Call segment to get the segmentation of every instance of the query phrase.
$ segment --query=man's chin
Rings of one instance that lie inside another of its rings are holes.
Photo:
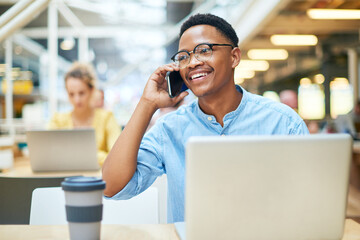
[[[196,97],[200,98],[208,95],[209,90],[206,88],[198,88],[194,90],[192,90],[192,91]]]

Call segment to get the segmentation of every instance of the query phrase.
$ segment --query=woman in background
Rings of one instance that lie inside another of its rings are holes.
[[[73,111],[66,113],[56,113],[52,118],[49,125],[50,129],[62,129],[85,128],[94,128],[95,130],[98,160],[100,165],[102,165],[107,155],[120,133],[120,128],[113,114],[110,112],[100,108],[93,107],[92,102],[92,98],[95,91],[95,83],[96,81],[95,72],[90,65],[82,63],[74,63],[66,74],[65,77],[65,85],[69,100],[73,107]]]

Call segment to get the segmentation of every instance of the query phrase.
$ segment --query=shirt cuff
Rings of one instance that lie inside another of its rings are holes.
[[[135,173],[131,179],[125,187],[119,192],[113,196],[112,197],[108,197],[104,196],[106,199],[119,200],[126,200],[131,198],[137,195],[137,191],[138,179],[136,171]]]

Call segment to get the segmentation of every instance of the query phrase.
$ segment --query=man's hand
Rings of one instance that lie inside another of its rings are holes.
[[[172,107],[190,93],[187,92],[183,92],[174,98],[170,98],[167,89],[167,83],[165,77],[167,72],[174,71],[179,71],[180,69],[173,63],[167,64],[159,67],[155,71],[150,77],[145,87],[141,100],[150,103],[155,109],[167,107]]]
[[[137,157],[141,141],[148,125],[153,115],[158,108],[171,107],[183,99],[189,93],[183,92],[176,97],[170,98],[167,91],[167,84],[165,78],[167,71],[179,71],[179,68],[174,64],[168,64],[160,67],[151,75],[146,85],[142,96],[137,106],[125,128],[117,140],[115,144],[109,153],[103,167],[102,176],[106,183],[106,188],[104,191],[104,196],[112,196],[119,192],[130,180],[136,171],[137,163]]]

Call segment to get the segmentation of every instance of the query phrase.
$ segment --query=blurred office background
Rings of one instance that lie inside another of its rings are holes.
[[[234,80],[249,91],[272,98],[279,102],[279,94],[284,90],[293,90],[297,95],[297,111],[309,123],[315,123],[316,127],[314,131],[331,131],[331,122],[339,115],[346,114],[353,110],[359,96],[360,1],[356,0],[19,0],[0,0],[0,117],[1,121],[0,134],[5,135],[11,134],[20,135],[28,129],[44,127],[53,113],[66,111],[71,109],[64,86],[63,76],[73,61],[87,61],[94,65],[99,79],[97,87],[105,91],[105,106],[115,114],[119,125],[126,125],[142,93],[143,88],[150,74],[160,65],[170,62],[170,58],[177,50],[179,29],[182,23],[189,15],[208,12],[221,16],[231,23],[237,32],[240,40],[239,46],[242,52],[242,61],[236,71]]]

